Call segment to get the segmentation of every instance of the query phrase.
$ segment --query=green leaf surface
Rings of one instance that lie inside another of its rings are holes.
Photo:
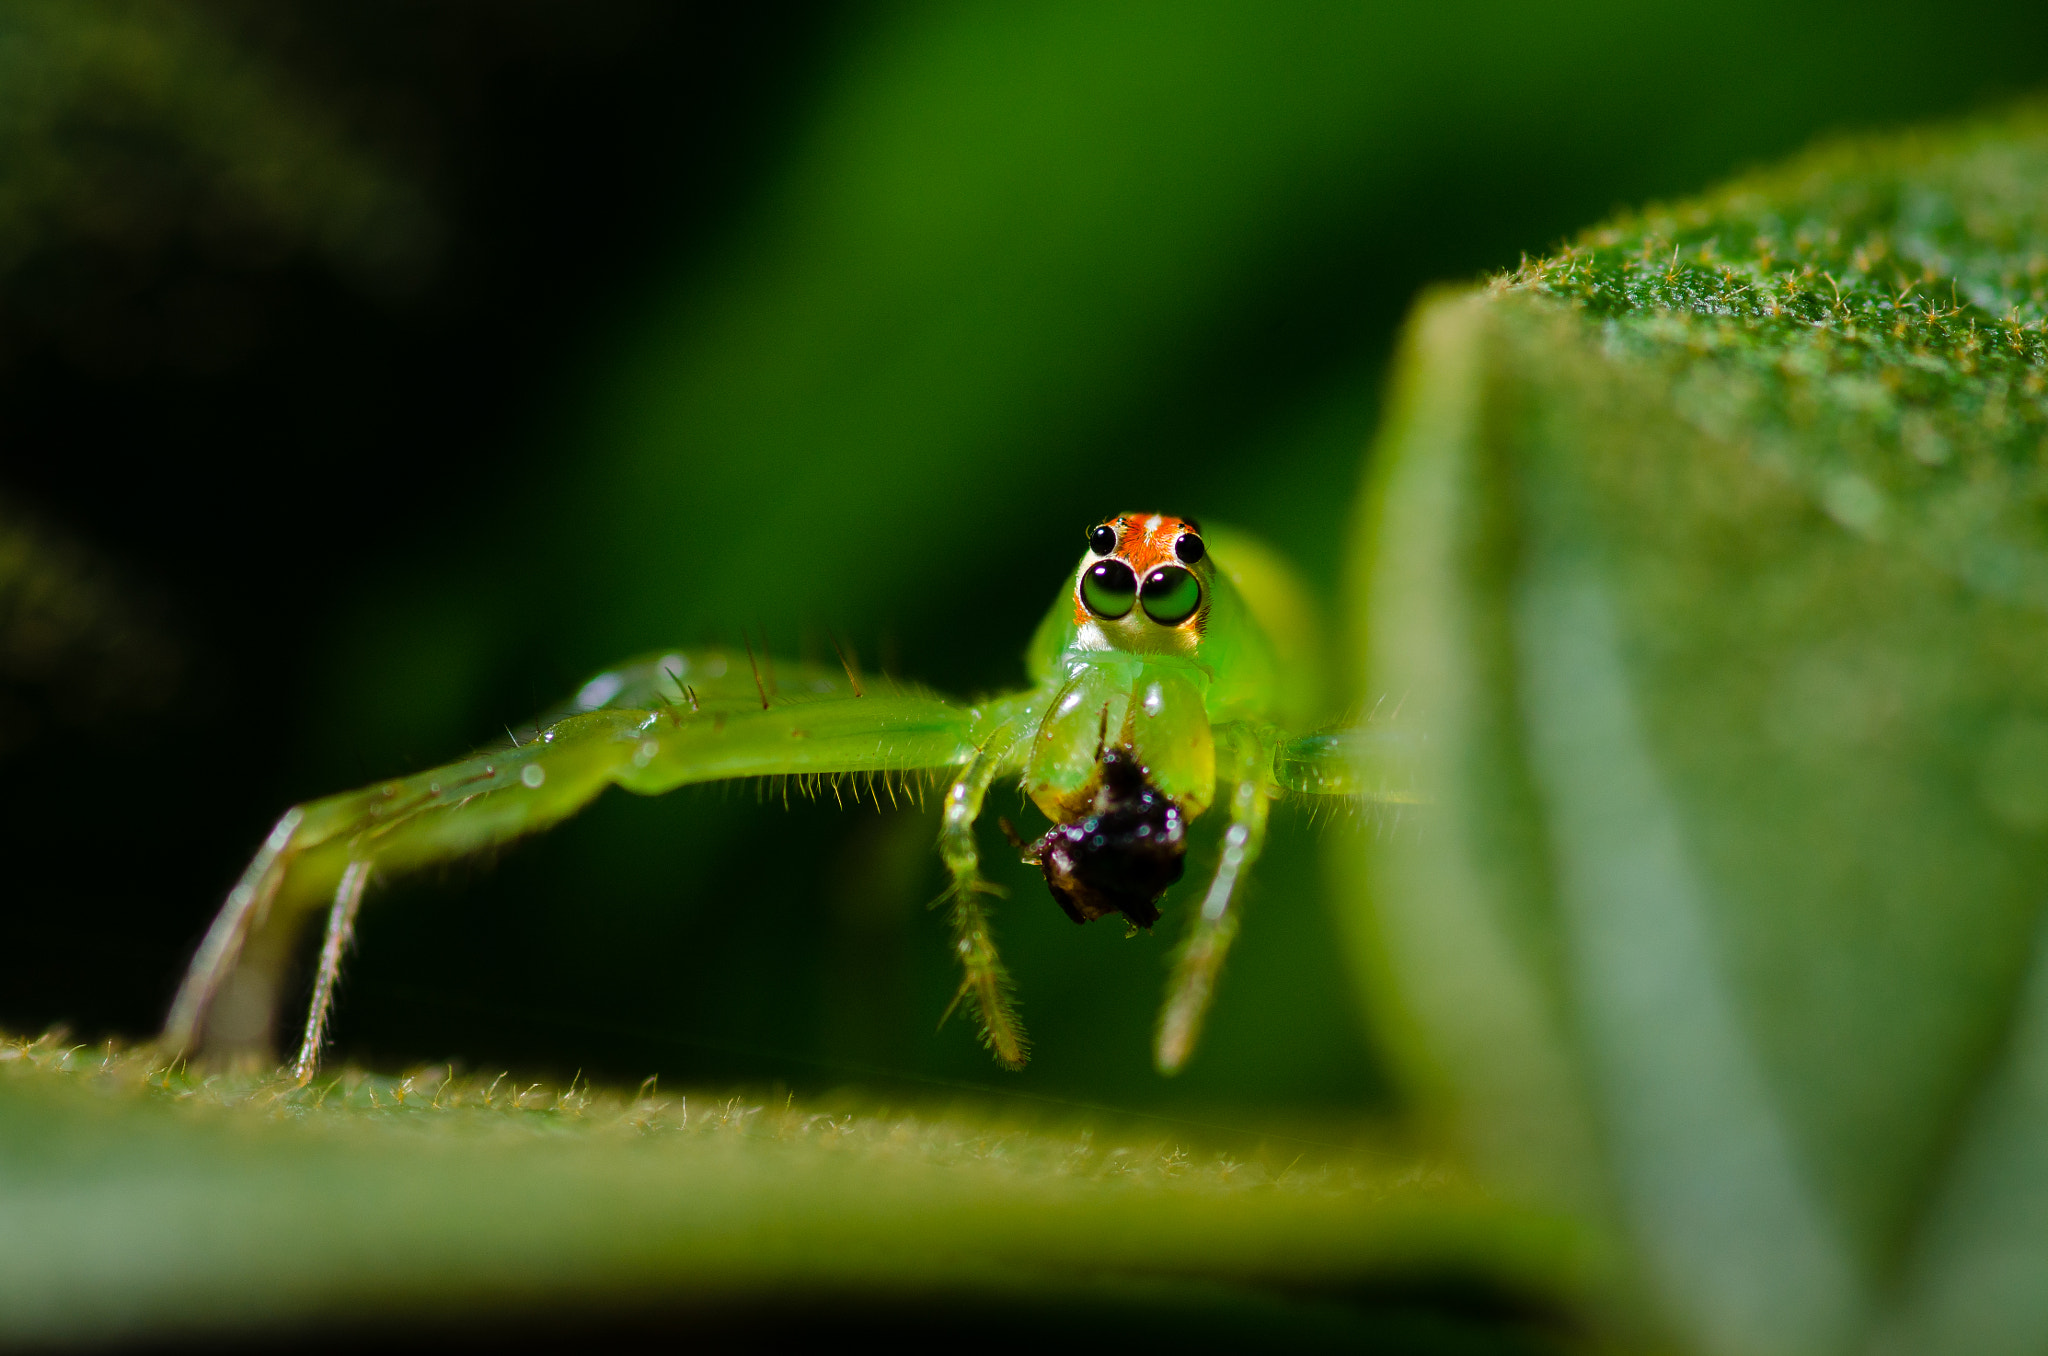
[[[0,1042],[0,1341],[65,1341],[403,1318],[470,1324],[491,1317],[717,1307],[756,1312],[755,1328],[770,1331],[778,1295],[897,1313],[950,1304],[1086,1311],[1187,1330],[1358,1341],[1399,1337],[1413,1350],[1450,1349],[1454,1321],[1403,1328],[1355,1301],[1443,1283],[1478,1285],[1498,1300],[1544,1304],[1587,1283],[1600,1259],[1576,1225],[1492,1202],[1453,1173],[1403,1154],[1278,1140],[1231,1151],[1191,1147],[1154,1127],[1039,1128],[974,1110],[893,1110],[876,1103],[799,1105],[794,1099],[549,1089],[428,1069],[403,1079],[350,1075],[296,1093],[254,1077],[193,1077],[134,1053]],[[1557,1334],[1534,1326],[1496,1331],[1508,1350],[1550,1350]]]
[[[1363,667],[1373,690],[1405,694],[1428,745],[1440,808],[1425,826],[1374,848],[1354,939],[1410,1070],[1440,1117],[1499,1181],[1613,1220],[1637,1256],[1663,1323],[1703,1352],[2037,1351],[2048,1336],[2041,1286],[2044,1160],[2038,941],[2048,880],[2048,506],[2042,449],[2048,429],[2048,119],[2029,111],[1954,130],[1832,147],[1695,201],[1622,219],[1474,294],[1437,298],[1413,322],[1368,506]]]

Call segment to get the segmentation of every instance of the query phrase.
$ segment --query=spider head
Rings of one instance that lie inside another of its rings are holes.
[[[1087,549],[1075,579],[1073,594],[1074,620],[1087,648],[1193,653],[1199,643],[1208,615],[1213,567],[1195,521],[1158,514],[1124,513],[1090,528]]]

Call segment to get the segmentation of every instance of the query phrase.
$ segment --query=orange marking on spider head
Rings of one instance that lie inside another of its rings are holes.
[[[1119,535],[1119,545],[1115,554],[1126,562],[1140,579],[1159,566],[1178,563],[1175,545],[1180,535],[1194,530],[1183,519],[1157,514],[1124,514],[1115,520]]]
[[[1117,545],[1106,556],[1096,557],[1091,548],[1090,559],[1119,559],[1129,566],[1135,578],[1142,582],[1150,571],[1161,566],[1180,564],[1175,545],[1183,534],[1199,535],[1199,528],[1194,521],[1157,513],[1123,513],[1106,521],[1117,535]],[[1074,615],[1077,626],[1091,621],[1091,616],[1081,599],[1077,584],[1073,599]]]

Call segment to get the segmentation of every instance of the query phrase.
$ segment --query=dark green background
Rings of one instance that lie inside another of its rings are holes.
[[[1685,191],[1824,134],[1981,107],[2039,85],[2048,39],[2031,5],[1744,4],[1645,11],[1636,6],[1049,4],[1031,7],[815,6],[735,18],[725,8],[210,4],[196,10],[215,44],[170,77],[204,82],[207,58],[255,70],[413,204],[401,266],[378,267],[286,212],[248,249],[211,204],[236,202],[203,157],[106,89],[60,96],[43,148],[90,165],[134,220],[48,212],[0,274],[0,492],[103,562],[184,659],[80,709],[77,675],[10,680],[0,1021],[21,1029],[67,1020],[84,1036],[149,1032],[200,929],[271,818],[288,802],[454,755],[556,700],[592,668],[636,650],[766,629],[780,651],[822,650],[827,625],[902,672],[966,693],[1016,682],[1020,647],[1094,516],[1145,505],[1234,520],[1274,538],[1331,598],[1386,350],[1418,287],[1506,266],[1620,204]],[[961,1025],[932,1030],[950,992],[925,818],[756,805],[739,790],[606,802],[549,839],[383,893],[370,909],[339,1013],[339,1053],[386,1066],[424,1058],[665,1081],[954,1079],[1030,1095],[1247,1119],[1388,1105],[1335,955],[1316,855],[1317,829],[1284,811],[1203,1051],[1182,1080],[1157,1081],[1146,1058],[1168,941],[1072,927],[1022,868],[999,919],[1039,1051],[1027,1074],[999,1077]],[[17,81],[8,132],[39,96]],[[103,10],[147,29],[164,10]]]

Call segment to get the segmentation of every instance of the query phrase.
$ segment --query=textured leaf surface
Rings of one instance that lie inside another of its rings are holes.
[[[1894,1341],[1911,1350],[2036,1350],[2048,1335],[2032,1290],[2048,1229],[2021,1202],[2042,1178],[2037,1019],[2025,1000],[2048,879],[2048,534],[2044,534],[2044,282],[2048,282],[2048,122],[2033,113],[1953,131],[1829,149],[1698,201],[1625,219],[1470,296],[1439,299],[1416,319],[1369,511],[1374,543],[1364,590],[1369,682],[1408,698],[1430,736],[1441,813],[1380,851],[1360,953],[1388,992],[1414,1071],[1474,1151],[1505,1179],[1619,1221],[1675,1328],[1703,1351],[1832,1351]]]
[[[1594,1259],[1572,1228],[1488,1203],[1451,1173],[1399,1156],[1280,1143],[1235,1153],[1188,1149],[1156,1134],[1033,1129],[976,1112],[893,1112],[877,1105],[804,1107],[790,1099],[552,1090],[427,1071],[403,1080],[352,1076],[296,1094],[253,1079],[193,1079],[136,1056],[8,1042],[0,1056],[0,1340],[82,1338],[415,1315],[471,1324],[481,1318],[658,1306],[762,1306],[783,1293],[879,1308],[969,1302],[1047,1309],[1093,1305],[1162,1322],[1237,1324],[1279,1334],[1360,1340],[1389,1334],[1345,1300],[1424,1282],[1477,1281],[1499,1295],[1545,1296],[1579,1285]]]

